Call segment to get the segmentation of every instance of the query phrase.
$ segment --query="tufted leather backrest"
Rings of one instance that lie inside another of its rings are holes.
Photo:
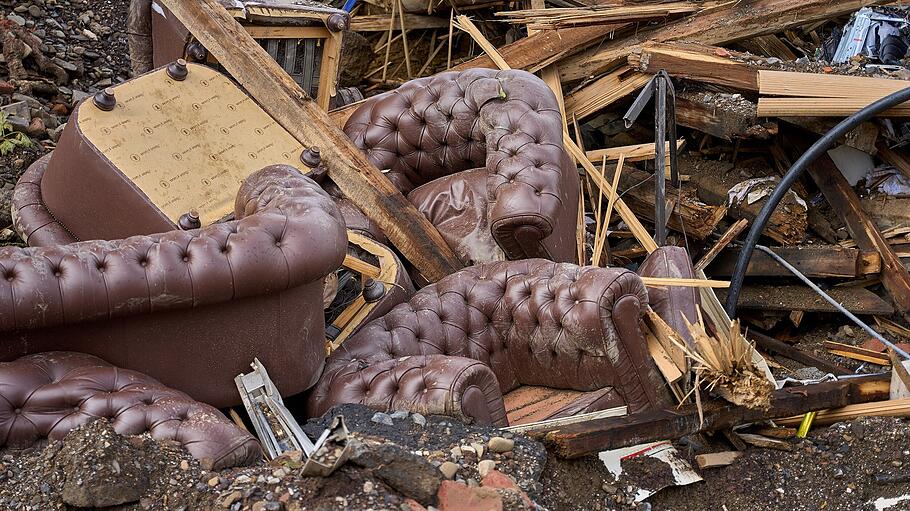
[[[327,360],[326,374],[352,363],[368,366],[399,357],[442,354],[478,360],[491,367],[504,394],[522,384],[582,390],[592,390],[621,384],[616,378],[636,379],[640,368],[628,368],[630,359],[641,360],[640,353],[630,356],[629,350],[644,349],[638,322],[649,297],[638,275],[626,270],[586,267],[535,259],[529,260],[483,264],[462,270],[418,291],[408,303],[400,304],[386,315],[364,326]],[[622,336],[634,342],[621,342]]]
[[[342,264],[346,243],[346,233],[341,216],[331,199],[317,184],[290,166],[273,166],[254,173],[243,184],[236,198],[236,220],[190,231],[178,231],[113,241],[89,241],[60,246],[25,248],[8,247],[0,249],[0,331],[31,329],[194,307],[276,292],[319,280]]]
[[[156,440],[175,440],[188,449],[193,456],[209,463],[217,470],[228,467],[252,463],[261,456],[259,444],[250,434],[234,425],[215,408],[193,400],[183,393],[164,386],[144,374],[115,367],[96,357],[79,353],[49,352],[24,357],[12,362],[0,363],[0,447],[26,448],[43,439],[60,440],[74,428],[98,418],[109,418],[116,432],[123,435],[138,435],[147,432]]]
[[[448,72],[407,82],[396,90],[369,99],[346,121],[345,132],[378,168],[390,170],[386,175],[404,193],[445,175],[484,166],[489,173],[487,193],[489,223],[497,241],[510,258],[544,257],[566,262],[574,257],[574,237],[551,239],[539,247],[536,242],[552,235],[557,225],[565,227],[567,221],[573,225],[577,212],[578,174],[563,147],[563,122],[555,96],[542,80],[527,72],[516,70],[471,69],[463,72]],[[532,233],[515,233],[523,226],[533,229]],[[522,243],[522,236],[535,241]]]

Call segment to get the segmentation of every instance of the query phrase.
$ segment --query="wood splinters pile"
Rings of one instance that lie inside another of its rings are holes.
[[[754,409],[770,409],[774,386],[764,375],[763,371],[753,361],[752,354],[755,347],[745,339],[741,333],[739,320],[733,320],[730,325],[730,335],[715,337],[708,334],[701,323],[692,324],[686,321],[691,336],[694,342],[692,346],[678,343],[680,347],[693,362],[693,366],[696,376],[693,392],[697,393],[700,387],[714,393],[734,404]]]

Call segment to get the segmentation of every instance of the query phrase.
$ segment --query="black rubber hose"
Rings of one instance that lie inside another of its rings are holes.
[[[785,174],[756,217],[745,239],[734,269],[726,301],[725,308],[730,318],[735,317],[737,303],[741,291],[746,270],[760,236],[774,211],[793,184],[803,173],[808,165],[833,146],[847,133],[858,125],[872,118],[883,111],[910,100],[910,86],[887,96],[865,107],[843,120],[812,145],[791,167]]]

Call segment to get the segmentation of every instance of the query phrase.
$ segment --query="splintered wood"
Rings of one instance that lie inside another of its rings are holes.
[[[706,390],[713,392],[735,404],[749,408],[769,409],[771,404],[771,395],[775,389],[774,384],[769,381],[761,369],[755,366],[752,359],[753,347],[741,334],[739,320],[734,320],[729,326],[728,336],[711,337],[700,323],[692,324],[687,322],[690,334],[694,341],[693,345],[679,344],[679,348],[691,359],[695,362],[696,387],[702,384]]]

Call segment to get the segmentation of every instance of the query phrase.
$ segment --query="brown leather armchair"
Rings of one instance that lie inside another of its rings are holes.
[[[235,220],[188,231],[177,231],[110,241],[77,242],[43,207],[40,183],[44,165],[35,165],[22,179],[15,193],[17,229],[31,242],[68,243],[41,247],[0,249],[0,361],[8,361],[30,353],[61,350],[93,354],[119,367],[138,370],[201,401],[223,408],[241,402],[233,380],[257,356],[268,368],[278,387],[289,396],[315,385],[324,365],[324,319],[322,309],[324,278],[342,264],[348,243],[343,219],[331,199],[317,184],[291,167],[273,166],[257,171],[242,184],[235,201]]]
[[[449,72],[410,81],[395,90],[369,99],[348,119],[344,131],[378,168],[388,170],[386,175],[437,228],[458,257],[467,264],[509,259],[545,258],[561,262],[575,261],[579,182],[577,170],[563,146],[563,122],[555,96],[543,81],[528,72],[473,69],[461,72]]]
[[[626,269],[585,267],[537,259],[483,264],[467,268],[417,292],[409,302],[399,305],[388,314],[362,327],[327,359],[325,372],[308,399],[308,414],[319,415],[338,403],[354,402],[385,410],[400,409],[449,415],[502,426],[512,421],[526,422],[628,405],[630,413],[671,404],[665,383],[648,353],[639,322],[649,303],[649,295],[638,275]],[[527,400],[529,387],[562,390],[550,393],[550,403],[561,403],[541,414],[507,417],[512,401]],[[683,274],[692,266],[684,250],[661,248],[642,269]],[[697,303],[679,304],[687,314],[695,309]],[[679,314],[662,307],[657,313]]]
[[[117,434],[138,435],[148,432],[155,440],[173,440],[183,446],[195,457],[215,470],[252,463],[261,457],[261,449],[255,438],[235,425],[214,407],[193,400],[184,393],[166,387],[144,374],[115,367],[91,355],[68,352],[50,352],[26,356],[11,362],[0,363],[0,435],[0,446],[18,449],[27,448],[44,439],[61,440],[73,429],[98,418],[108,418]]]

